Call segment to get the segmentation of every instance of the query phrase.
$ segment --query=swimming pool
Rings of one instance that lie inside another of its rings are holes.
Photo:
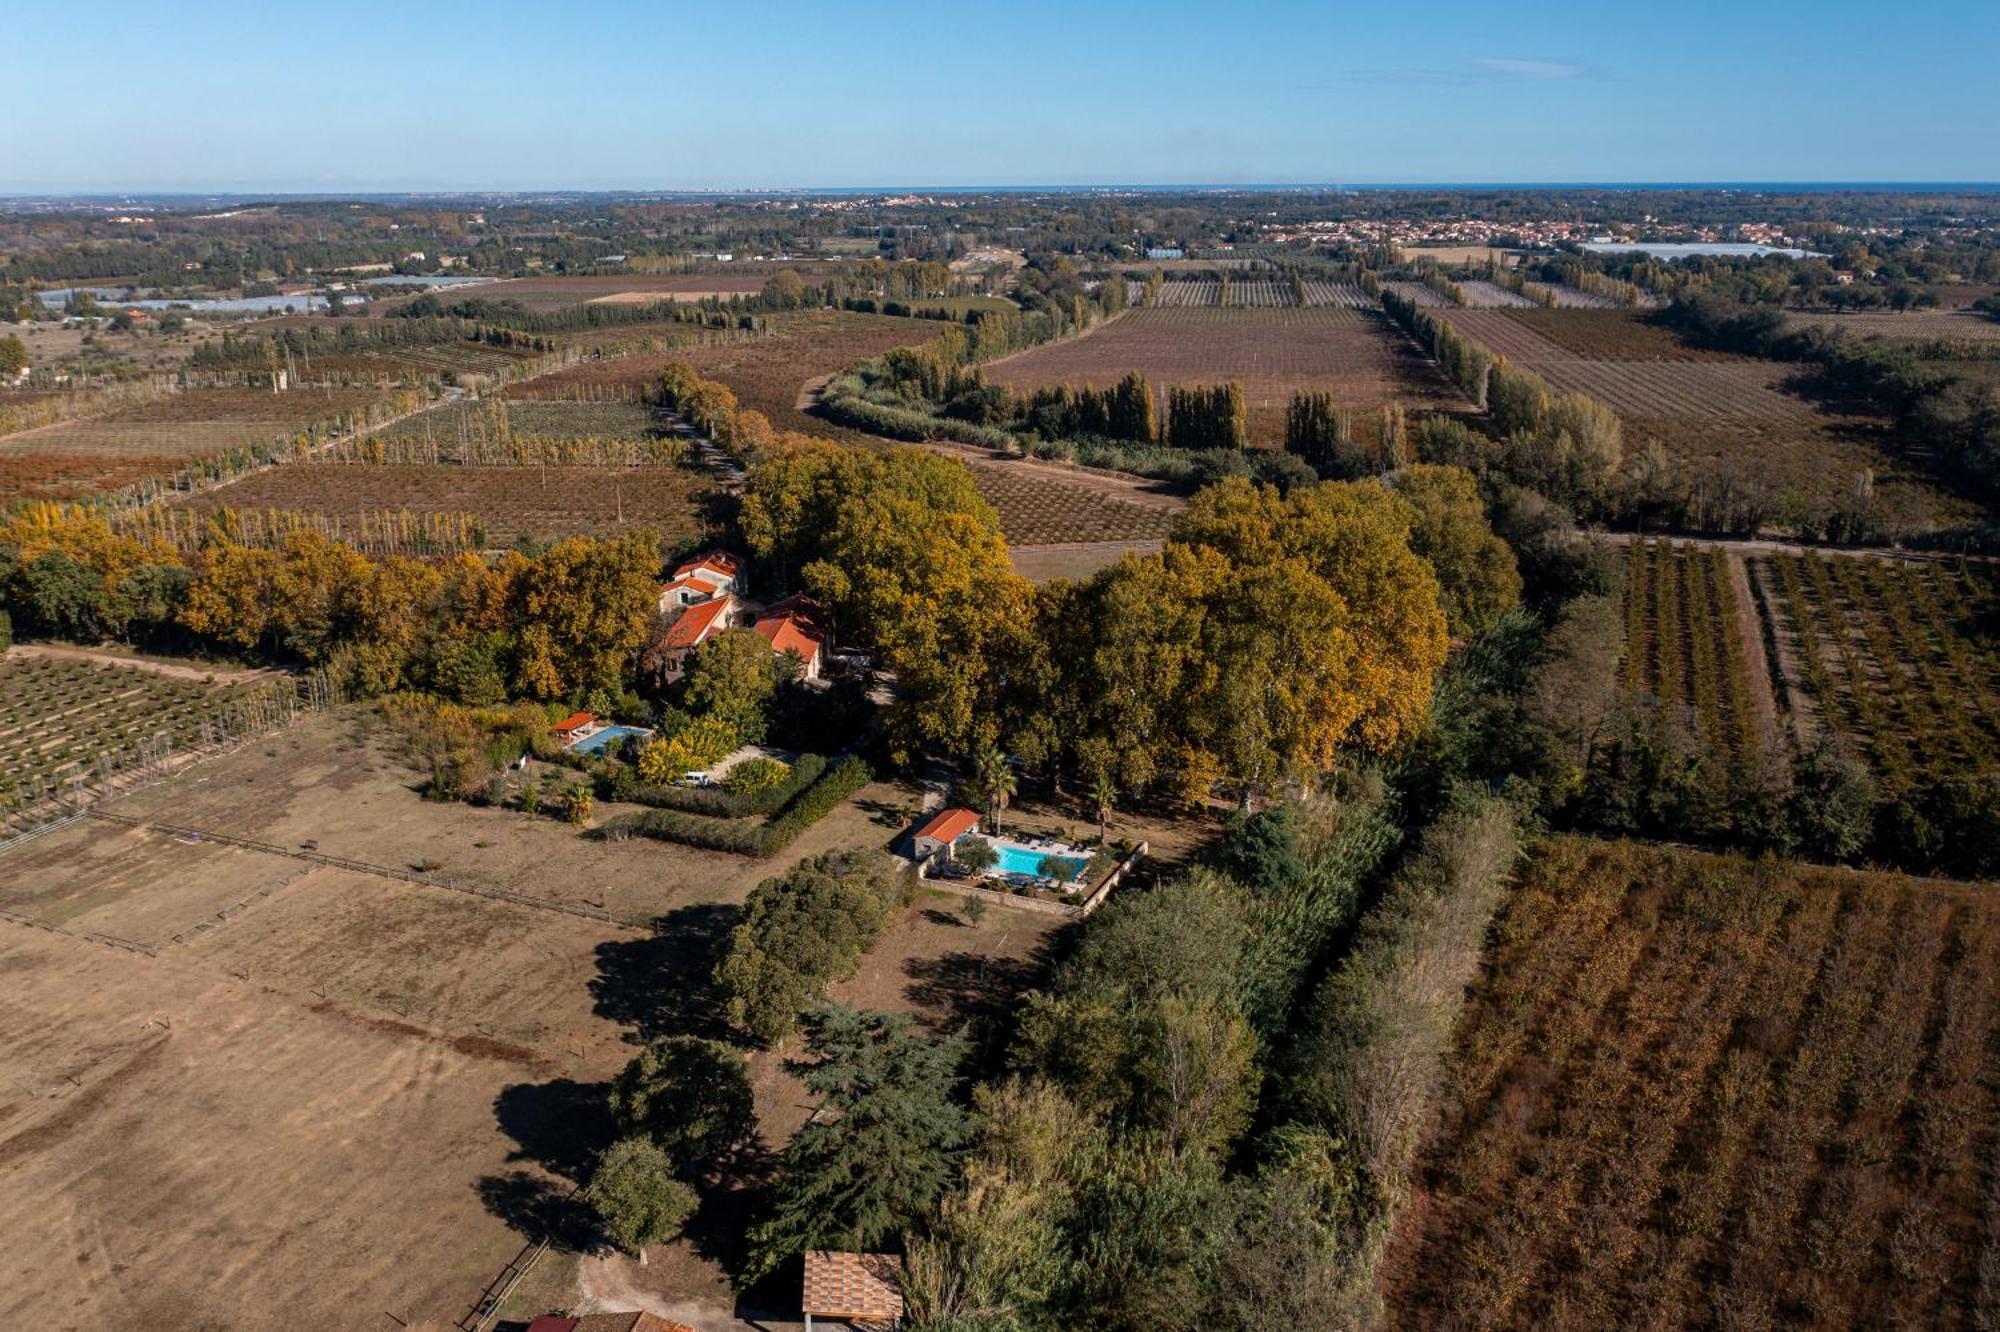
[[[569,752],[591,754],[602,752],[605,747],[618,740],[630,737],[642,737],[652,734],[651,729],[624,725],[612,725],[568,746]]]
[[[1002,873],[1038,878],[1044,877],[1040,868],[1043,861],[1054,853],[1008,843],[998,843],[995,848],[998,855],[997,870]],[[1059,857],[1067,868],[1064,880],[1075,879],[1087,863],[1084,858]]]

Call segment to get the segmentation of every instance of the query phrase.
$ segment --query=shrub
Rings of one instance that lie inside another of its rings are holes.
[[[724,789],[730,794],[745,797],[752,797],[784,785],[790,774],[789,765],[773,758],[755,758],[739,764],[728,773],[723,783]]]
[[[699,718],[689,723],[671,736],[656,738],[643,748],[638,757],[639,772],[650,782],[659,783],[675,780],[688,772],[703,769],[730,753],[738,743],[737,729],[725,720],[713,716]]]
[[[781,849],[807,828],[845,801],[873,778],[873,772],[865,761],[851,755],[841,759],[816,783],[762,830],[765,835],[765,845],[757,854],[770,855]]]
[[[840,760],[776,817],[763,824],[685,813],[677,809],[657,808],[613,820],[599,831],[601,836],[613,837],[639,835],[701,848],[762,857],[774,854],[873,778],[872,769],[861,759],[849,756]]]
[[[819,754],[807,753],[802,755],[790,765],[781,783],[750,794],[739,794],[725,787],[640,786],[624,797],[636,803],[722,818],[737,818],[770,814],[781,808],[820,777],[827,765]]]

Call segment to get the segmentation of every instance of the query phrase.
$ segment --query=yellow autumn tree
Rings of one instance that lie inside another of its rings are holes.
[[[1326,771],[1345,747],[1385,752],[1421,725],[1448,643],[1436,576],[1410,548],[1410,508],[1374,482],[1317,484],[1286,493],[1234,477],[1198,493],[1159,556],[1129,559],[1098,576],[1090,593],[1089,652],[1081,655],[1074,687],[1092,700],[1085,735],[1101,737],[1121,758],[1128,784],[1153,779],[1196,798],[1215,780],[1232,786],[1244,804],[1279,781]]]
[[[798,587],[824,604],[841,639],[874,651],[898,679],[900,697],[885,721],[894,753],[905,759],[927,745],[962,755],[998,740],[1007,661],[1031,647],[1034,588],[1011,567],[995,510],[979,495],[971,471],[957,461],[915,447],[868,453],[821,442],[791,446],[755,472],[739,520],[751,549],[784,583]]]
[[[509,580],[511,607],[518,630],[518,681],[521,692],[544,699],[566,697],[594,687],[619,688],[628,665],[641,643],[657,601],[658,554],[650,540],[637,534],[607,541],[574,538],[557,543],[538,558],[520,566]]]

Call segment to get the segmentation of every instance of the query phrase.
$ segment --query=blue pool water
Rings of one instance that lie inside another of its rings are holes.
[[[568,747],[569,751],[575,753],[599,753],[608,745],[622,738],[647,735],[651,732],[645,728],[622,725],[611,725],[593,735]]]
[[[998,856],[997,868],[1000,872],[1035,877],[1041,877],[1040,865],[1049,853],[1009,844],[1000,844],[996,849]],[[1065,878],[1074,879],[1087,863],[1084,859],[1063,857],[1063,863],[1069,868]]]

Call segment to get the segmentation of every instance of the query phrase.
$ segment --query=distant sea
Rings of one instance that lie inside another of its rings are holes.
[[[800,187],[760,186],[696,189],[527,189],[238,193],[232,192],[0,193],[0,201],[19,203],[118,205],[261,202],[347,200],[386,201],[447,199],[470,200],[556,201],[589,198],[639,199],[780,196],[830,197],[911,194],[1282,193],[1451,191],[1622,192],[1663,191],[1722,191],[1747,194],[1839,192],[1936,193],[2000,193],[2000,181],[1644,181],[1560,182],[1511,181],[1415,182],[1310,182],[885,185]]]

